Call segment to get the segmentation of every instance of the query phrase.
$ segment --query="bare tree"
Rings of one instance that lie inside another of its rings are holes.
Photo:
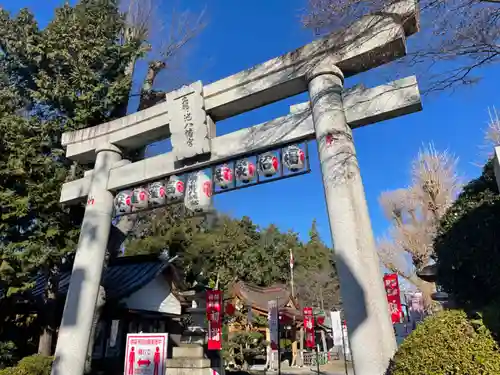
[[[138,110],[144,109],[162,100],[165,89],[171,89],[171,85],[155,92],[154,87],[160,74],[172,67],[174,60],[184,51],[188,44],[202,31],[205,26],[204,12],[195,15],[189,11],[178,12],[174,7],[167,13],[161,11],[160,0],[122,0],[121,5],[126,17],[126,25],[122,36],[124,41],[136,43],[140,46],[143,55],[148,67],[140,85],[140,93],[132,94],[140,97]],[[138,61],[131,61],[126,73],[131,76],[131,83]],[[128,101],[125,105],[117,115],[124,116],[128,107]]]
[[[490,119],[489,120],[487,130],[486,128],[485,136],[488,147],[492,146],[496,146],[500,145],[500,119],[496,108],[492,108],[494,109],[488,111]]]
[[[416,271],[429,264],[433,253],[433,242],[440,219],[453,202],[459,190],[459,179],[456,172],[457,159],[446,152],[439,152],[431,145],[420,151],[417,157],[412,164],[412,183],[410,187],[382,193],[379,200],[385,214],[391,225],[387,235],[377,243],[381,260],[385,267],[392,271],[422,291],[426,308],[432,305],[431,295],[435,290],[435,284],[427,283],[417,277]]]
[[[425,92],[437,91],[454,88],[461,85],[474,83],[479,79],[476,74],[479,68],[498,62],[500,55],[500,4],[495,0],[419,0],[420,9],[421,31],[411,39],[411,50],[407,57],[400,61],[402,67],[414,69],[422,73],[421,79]],[[308,0],[308,6],[301,22],[308,28],[313,29],[317,35],[341,28],[363,15],[380,11],[385,7],[400,0]]]

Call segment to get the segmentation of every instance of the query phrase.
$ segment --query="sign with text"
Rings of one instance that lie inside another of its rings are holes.
[[[278,317],[278,305],[276,300],[268,301],[268,319],[270,335],[270,344],[272,349],[275,350],[278,348],[279,333],[279,329],[278,324],[279,324]]]
[[[222,292],[218,290],[210,290],[206,292],[206,309],[208,324],[208,350],[221,350],[222,346]]]
[[[303,321],[304,326],[305,338],[306,347],[310,348],[314,348],[315,346],[315,337],[314,320],[313,309],[310,307],[306,307],[303,309],[304,323]]]
[[[400,323],[402,319],[403,315],[401,300],[399,285],[398,281],[398,277],[396,273],[390,274],[385,274],[383,279],[389,306],[389,311],[391,318],[393,324]]]
[[[166,365],[168,334],[164,333],[140,333],[138,334],[128,334],[127,337],[125,361],[124,371],[124,375],[166,375]]]
[[[210,152],[210,136],[209,125],[205,109],[203,93],[203,86],[200,80],[171,93],[167,94],[168,111],[170,119],[170,124],[171,140],[173,151],[177,160],[181,160]]]

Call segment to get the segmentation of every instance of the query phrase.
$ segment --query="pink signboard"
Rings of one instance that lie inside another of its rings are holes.
[[[128,334],[127,337],[125,361],[124,371],[124,375],[166,375],[166,365],[168,334],[164,333],[142,333],[140,334]]]

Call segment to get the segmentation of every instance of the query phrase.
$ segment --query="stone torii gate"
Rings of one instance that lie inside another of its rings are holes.
[[[135,187],[170,176],[198,170],[251,153],[262,152],[270,148],[313,139],[317,141],[325,194],[345,313],[349,328],[355,373],[359,375],[383,375],[396,346],[362,183],[352,137],[352,129],[421,110],[420,97],[415,77],[409,77],[373,88],[356,87],[349,90],[343,90],[344,78],[377,67],[406,54],[406,38],[418,30],[417,6],[414,0],[403,0],[376,14],[364,17],[345,29],[279,57],[208,85],[197,82],[166,95],[166,101],[144,110],[98,126],[64,134],[62,140],[68,158],[81,163],[94,163],[94,169],[82,178],[63,184],[60,201],[68,205],[87,200],[86,208],[56,349],[52,375],[82,375],[112,219],[114,194],[126,188]],[[309,91],[310,102],[293,106],[288,115],[216,138],[215,122],[297,94]],[[139,148],[153,141],[171,136],[173,151],[132,163],[121,158],[123,150]],[[186,124],[183,109],[190,107],[191,120]]]

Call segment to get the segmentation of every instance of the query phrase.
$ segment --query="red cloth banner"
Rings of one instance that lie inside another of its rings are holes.
[[[384,274],[384,284],[386,292],[388,302],[389,306],[389,311],[393,325],[402,321],[403,315],[398,278],[396,273],[391,274]]]
[[[315,346],[315,339],[314,318],[313,311],[311,307],[305,307],[303,310],[304,319],[304,323],[305,339],[306,347],[310,348],[314,348]]]
[[[206,291],[206,309],[208,324],[208,350],[221,350],[222,344],[222,295],[221,291],[217,290]]]

